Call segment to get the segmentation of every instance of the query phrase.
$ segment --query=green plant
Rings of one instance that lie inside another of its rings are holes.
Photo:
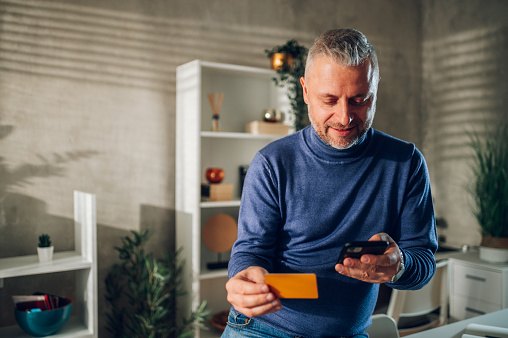
[[[38,247],[44,248],[47,247],[51,247],[51,240],[49,235],[47,234],[41,234],[38,238]]]
[[[487,132],[483,135],[477,132],[469,133],[470,143],[474,153],[474,157],[471,166],[473,175],[468,187],[474,202],[473,213],[479,224],[483,234],[495,237],[508,237],[508,123],[504,122],[497,125],[492,132]]]
[[[305,65],[308,49],[293,39],[286,42],[286,44],[276,46],[269,50],[267,48],[265,52],[269,58],[275,53],[286,53],[292,55],[292,64],[287,67],[283,67],[277,70],[278,77],[274,77],[275,84],[280,87],[287,87],[287,95],[290,101],[292,114],[294,115],[294,123],[293,125],[296,131],[302,129],[308,125],[307,114],[307,106],[304,101],[302,89],[300,83],[300,78],[304,76],[305,72]]]
[[[294,39],[288,41],[283,45],[279,45],[275,46],[271,49],[266,49],[265,52],[268,56],[269,57],[276,53],[286,53],[291,55],[294,57],[298,57],[301,55],[306,55],[307,51],[307,48],[301,45]]]
[[[126,236],[122,239],[122,247],[113,247],[118,252],[121,263],[116,263],[106,278],[106,299],[111,307],[111,312],[107,314],[107,330],[116,337],[148,337],[152,338],[165,337],[191,337],[195,327],[204,327],[203,322],[209,317],[209,313],[206,309],[206,300],[188,317],[177,323],[176,312],[177,314],[176,298],[186,293],[182,286],[181,275],[184,263],[179,263],[177,259],[180,249],[173,255],[167,252],[164,259],[156,259],[152,253],[145,252],[144,247],[149,238],[149,229],[142,232],[131,231],[133,238]]]

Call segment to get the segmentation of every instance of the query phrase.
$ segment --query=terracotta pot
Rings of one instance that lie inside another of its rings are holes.
[[[488,262],[495,263],[504,263],[508,262],[508,237],[495,237],[488,235],[482,235],[482,240],[480,246],[480,259]]]

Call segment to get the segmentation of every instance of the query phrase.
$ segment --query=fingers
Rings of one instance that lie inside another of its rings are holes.
[[[240,312],[249,317],[253,317],[262,315],[280,310],[281,306],[280,302],[273,293],[269,292],[258,294],[248,294],[232,293],[228,292],[227,300],[233,305],[236,310]]]
[[[258,316],[277,311],[281,309],[281,305],[279,300],[270,290],[265,281],[264,275],[268,272],[260,267],[251,267],[240,272],[226,283],[227,295],[227,299],[234,307],[238,311],[249,317]]]
[[[344,260],[343,264],[337,264],[335,267],[336,271],[346,276],[372,283],[384,283],[390,281],[393,275],[397,273],[400,259],[400,254],[398,246],[394,240],[387,233],[380,233],[372,236],[369,240],[381,240],[389,242],[389,246],[383,255],[375,255],[365,254],[359,259],[348,258]]]
[[[372,283],[384,283],[390,280],[393,274],[390,270],[385,267],[374,264],[367,264],[363,263],[358,259],[348,258],[344,260],[344,264],[337,264],[334,269],[341,274],[346,276],[367,282]],[[362,258],[366,256],[365,254]]]

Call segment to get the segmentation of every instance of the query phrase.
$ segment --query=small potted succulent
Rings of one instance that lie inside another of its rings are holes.
[[[52,245],[50,237],[48,234],[42,234],[39,236],[39,240],[37,249],[39,260],[40,262],[44,262],[51,261],[52,259],[54,247]]]

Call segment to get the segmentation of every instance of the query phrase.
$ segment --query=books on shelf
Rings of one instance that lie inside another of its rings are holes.
[[[47,294],[37,293],[32,295],[15,295],[11,296],[15,306],[16,310],[23,311],[32,311],[36,309],[43,311],[54,309],[59,307],[59,297]]]

